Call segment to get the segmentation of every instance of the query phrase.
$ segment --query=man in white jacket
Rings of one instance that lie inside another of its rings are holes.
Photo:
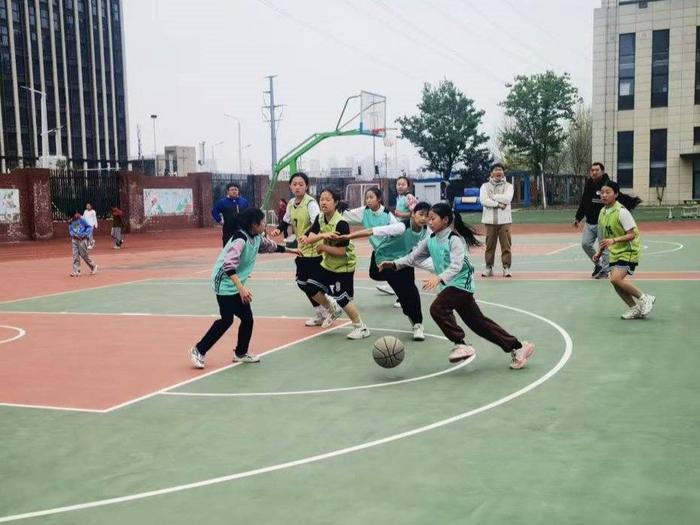
[[[86,203],[86,207],[83,213],[83,217],[88,224],[92,227],[89,238],[88,243],[88,249],[91,250],[95,247],[94,234],[94,230],[97,229],[98,225],[96,214],[96,211],[92,207],[90,203]]]
[[[497,243],[501,244],[501,258],[504,277],[511,277],[511,225],[512,221],[511,204],[514,192],[513,185],[507,182],[505,178],[505,169],[502,164],[496,163],[491,167],[489,180],[480,187],[480,201],[483,207],[482,222],[485,226],[486,230],[485,270],[482,272],[482,276],[487,277],[493,276],[493,268]]]

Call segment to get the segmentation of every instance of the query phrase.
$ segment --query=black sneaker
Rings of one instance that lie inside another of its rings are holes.
[[[591,275],[592,278],[596,278],[602,271],[602,266],[598,264],[595,264],[594,269]]]

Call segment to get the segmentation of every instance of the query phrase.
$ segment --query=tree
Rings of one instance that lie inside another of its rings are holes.
[[[497,150],[498,159],[502,163],[510,170],[523,171],[529,171],[529,164],[526,158],[521,154],[516,152],[505,143],[504,136],[514,128],[514,124],[512,119],[505,117],[502,126],[498,129],[495,141]]]
[[[403,137],[408,139],[418,150],[419,155],[427,161],[429,170],[440,173],[448,181],[456,164],[463,163],[467,171],[483,164],[484,159],[490,159],[490,152],[483,146],[490,138],[478,131],[484,112],[475,108],[474,101],[468,98],[449,80],[442,80],[436,88],[427,83],[423,87],[422,100],[418,105],[419,114],[412,116],[404,116],[397,119]]]
[[[500,105],[505,108],[505,115],[512,120],[513,125],[505,130],[501,138],[507,149],[525,158],[531,170],[540,173],[540,166],[547,166],[549,159],[560,152],[566,138],[563,124],[574,119],[574,107],[578,99],[578,91],[571,83],[568,72],[558,77],[552,70],[545,73],[528,76],[517,76],[514,83],[508,86],[510,90],[505,100]]]
[[[591,110],[581,104],[578,105],[574,119],[570,124],[566,141],[565,150],[567,159],[567,167],[576,175],[586,176],[592,163],[592,135],[593,127]]]

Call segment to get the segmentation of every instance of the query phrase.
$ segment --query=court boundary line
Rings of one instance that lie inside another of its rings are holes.
[[[322,389],[289,391],[283,392],[232,392],[226,393],[172,392],[168,391],[161,394],[163,395],[185,397],[220,398],[259,397],[276,397],[321,394],[355,391],[395,386],[424,380],[448,374],[461,368],[474,361],[476,354],[458,364],[442,370],[421,376],[414,377],[401,380],[379,383],[346,387]],[[412,334],[412,331],[386,328],[369,327],[370,331]],[[447,337],[426,333],[425,336],[437,339],[448,341]]]
[[[156,278],[146,278],[104,285],[93,287],[74,289],[34,296],[29,296],[21,298],[4,301],[0,301],[0,306],[28,300],[39,299],[61,295],[81,292],[86,291],[96,290],[118,286],[134,284],[142,282],[149,281],[156,279],[161,279],[158,277]]]
[[[176,384],[168,386],[146,395],[139,397],[109,408],[102,411],[102,413],[107,414],[153,397],[171,389],[180,387],[235,367],[245,364],[238,361],[221,368],[204,373]],[[289,347],[312,339],[324,334],[332,332],[348,325],[352,322],[349,320],[340,324],[292,341],[276,347],[260,354],[256,354],[259,358]],[[274,317],[276,320],[280,317]],[[257,317],[262,318],[262,316]]]
[[[574,247],[578,246],[578,244],[574,243],[571,244],[566,246],[562,248],[560,248],[544,254],[546,256],[551,256],[570,249]]]
[[[70,412],[77,412],[101,414],[107,414],[158,395],[168,390],[177,388],[234,367],[245,364],[240,362],[234,362],[218,369],[209,371],[189,379],[164,387],[152,392],[110,407],[105,409],[92,409],[32,404],[10,403],[0,402],[0,407],[37,409]],[[284,349],[347,326],[352,322],[348,320],[339,324],[278,346],[257,355],[261,357]],[[76,313],[67,312],[65,313],[53,313],[53,315],[90,315],[121,316],[125,314]],[[288,319],[297,320],[308,319],[305,317],[262,316],[255,316],[259,319]],[[25,315],[29,314],[42,315],[48,312],[10,312]],[[208,315],[201,316],[195,315],[188,315],[185,317],[211,317]],[[164,316],[159,314],[145,314],[152,317]],[[184,314],[172,314],[177,317],[182,317]],[[143,316],[143,314],[126,314],[130,315]]]
[[[525,394],[545,383],[560,371],[569,360],[573,352],[573,341],[569,333],[557,323],[536,313],[503,304],[480,301],[485,304],[500,307],[528,315],[544,322],[556,329],[565,341],[564,351],[558,362],[544,375],[520,389],[497,400],[477,408],[406,431],[345,448],[265,467],[179,485],[134,494],[30,512],[12,515],[0,516],[0,523],[16,521],[31,518],[60,514],[140,500],[219,484],[304,465],[310,464],[364,450],[434,430],[493,409]]]
[[[26,335],[26,331],[22,328],[9,325],[0,325],[0,328],[7,328],[13,330],[17,330],[18,334],[8,339],[0,340],[0,344],[4,344],[12,342],[21,338]]]

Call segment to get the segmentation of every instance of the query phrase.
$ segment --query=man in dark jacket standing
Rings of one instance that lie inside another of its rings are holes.
[[[224,246],[236,232],[239,228],[238,221],[239,214],[249,207],[248,199],[240,195],[240,187],[235,183],[230,183],[227,187],[227,196],[218,201],[211,211],[214,221],[223,225],[222,241]]]
[[[602,163],[596,162],[591,165],[590,172],[590,177],[586,182],[580,204],[575,216],[574,227],[578,227],[580,222],[585,218],[585,222],[581,242],[582,248],[590,260],[596,252],[595,244],[596,240],[600,242],[603,238],[598,227],[598,217],[603,204],[600,198],[600,191],[602,187],[609,178]],[[607,278],[609,269],[608,260],[608,254],[607,249],[594,267],[592,277],[600,279]]]

